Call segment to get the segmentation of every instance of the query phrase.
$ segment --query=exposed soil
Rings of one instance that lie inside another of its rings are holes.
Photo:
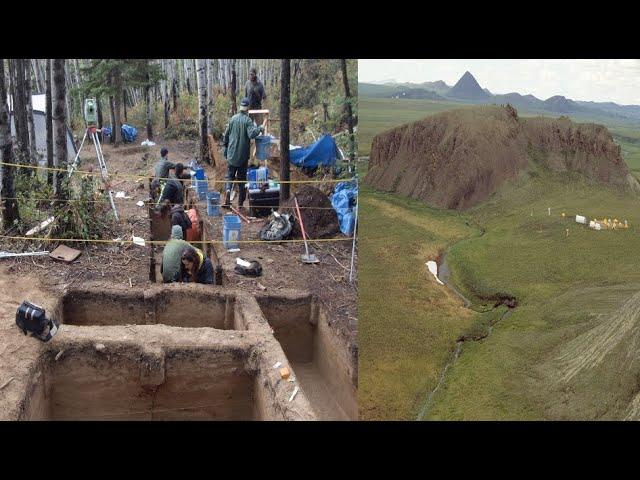
[[[333,209],[329,197],[317,188],[310,185],[304,185],[295,192],[304,225],[305,232],[308,238],[325,238],[332,237],[340,232],[337,214]],[[297,217],[293,196],[281,206],[283,212],[293,214]],[[295,221],[292,232],[292,238],[302,238],[302,233],[300,223]]]
[[[478,204],[487,198],[509,179],[513,179],[534,162],[543,168],[555,172],[570,171],[580,173],[590,180],[605,183],[622,188],[639,188],[638,182],[633,179],[610,132],[603,126],[592,124],[577,124],[565,117],[557,119],[543,118],[521,119],[513,107],[483,106],[440,113],[421,120],[395,128],[374,137],[371,151],[369,172],[365,179],[366,183],[378,189],[397,193],[424,201],[435,207],[464,210]]]

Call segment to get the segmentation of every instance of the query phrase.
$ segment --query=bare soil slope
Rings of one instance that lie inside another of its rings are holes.
[[[631,185],[637,189],[637,182],[632,182],[629,171],[613,138],[605,127],[592,124],[577,124],[566,118],[553,119],[545,118],[520,119],[515,108],[509,106],[481,106],[444,112],[388,131],[374,137],[371,152],[369,172],[364,182],[378,189],[397,193],[424,201],[434,207],[464,210],[480,203],[492,194],[506,181],[514,178],[533,162],[554,172],[571,171],[581,173],[591,180],[611,184],[622,188]]]

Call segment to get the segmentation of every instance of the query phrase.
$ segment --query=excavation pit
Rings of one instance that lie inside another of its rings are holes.
[[[347,350],[338,344],[338,340],[330,329],[329,320],[322,307],[309,295],[300,296],[262,296],[257,298],[260,307],[290,363],[318,418],[326,420],[357,420],[357,391],[354,383],[355,367],[348,357]]]
[[[282,420],[283,416],[271,408],[265,399],[270,398],[269,383],[259,369],[249,367],[252,348],[248,345],[221,345],[199,348],[167,347],[163,350],[147,351],[136,345],[116,344],[88,344],[68,346],[58,359],[54,350],[46,353],[32,379],[30,391],[22,415],[23,420],[275,420]]]
[[[67,290],[50,309],[51,317],[61,321],[60,331],[52,341],[44,344],[38,361],[25,378],[19,408],[6,418],[67,420],[244,420],[259,419],[290,420],[357,420],[355,363],[333,330],[323,309],[313,295],[286,289],[276,295],[251,295],[239,290],[190,284],[170,284],[139,288],[99,288],[95,285]],[[290,378],[282,378],[279,365],[290,368]]]
[[[68,291],[63,295],[56,318],[63,324],[82,326],[145,325],[160,324],[193,328],[204,327],[228,330],[237,330],[244,329],[242,319],[236,315],[235,303],[236,297],[233,293],[214,291],[202,285],[185,285],[174,284],[144,290],[140,289],[101,291],[93,289],[80,289]]]

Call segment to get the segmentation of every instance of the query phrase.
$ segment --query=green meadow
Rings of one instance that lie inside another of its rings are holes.
[[[639,366],[629,360],[629,351],[638,339],[630,328],[626,336],[611,330],[629,312],[634,321],[633,297],[640,289],[640,199],[635,195],[588,182],[576,175],[554,176],[533,165],[515,181],[505,185],[485,203],[463,213],[430,208],[424,203],[363,187],[360,198],[359,297],[359,400],[362,419],[414,419],[424,414],[424,419],[623,419],[636,392]],[[366,149],[377,132],[459,105],[417,100],[368,99],[360,97],[360,147]],[[624,158],[636,175],[640,171],[639,132],[628,126],[612,126],[612,132],[622,149]],[[446,251],[453,286],[473,303],[469,309],[450,289],[437,283],[424,264]],[[575,222],[576,213],[591,218],[615,218],[629,221],[629,229],[595,231]],[[493,310],[493,299],[503,294],[517,298],[517,307],[504,317],[505,306]],[[459,358],[452,362],[458,338],[469,338],[461,346]]]

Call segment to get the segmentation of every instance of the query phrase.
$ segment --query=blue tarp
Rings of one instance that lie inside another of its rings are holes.
[[[341,182],[336,185],[336,187],[331,199],[331,203],[337,214],[341,232],[346,235],[353,235],[355,224],[355,215],[353,207],[355,206],[358,194],[358,188],[354,182]]]
[[[137,130],[136,128],[126,124],[122,124],[121,127],[121,131],[122,137],[124,142],[129,143],[134,141],[137,135]],[[111,136],[112,131],[112,127],[106,127],[106,126],[102,128],[103,134],[107,136]]]
[[[336,159],[340,158],[340,153],[334,139],[330,135],[325,134],[312,144],[306,147],[290,150],[290,162],[300,168],[315,168],[320,165],[325,166],[331,166],[335,165]]]

